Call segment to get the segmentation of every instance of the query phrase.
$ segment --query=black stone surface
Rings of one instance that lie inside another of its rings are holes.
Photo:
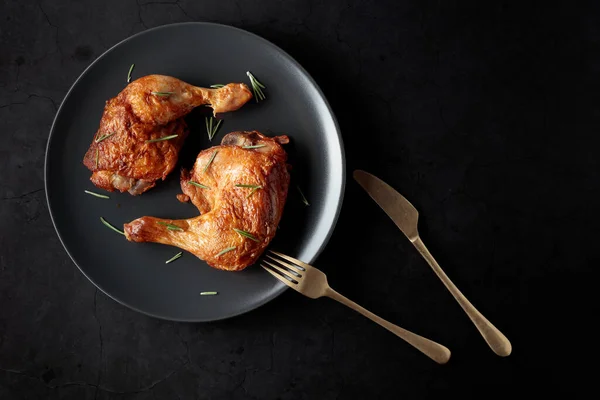
[[[567,5],[482,2],[469,6],[464,2],[288,1],[23,1],[11,0],[0,3],[0,399],[313,399],[475,397],[564,394],[574,399],[594,384],[597,354],[595,281],[591,269],[598,264],[598,128],[600,124],[600,9],[583,4]],[[81,71],[108,47],[134,33],[162,24],[193,20],[226,23],[257,33],[285,49],[315,77],[331,103],[343,130],[349,172],[360,167],[379,176],[403,192],[421,211],[421,232],[426,244],[460,289],[513,342],[513,355],[504,359],[495,356],[419,255],[389,220],[354,182],[349,180],[340,222],[328,247],[317,262],[336,289],[387,319],[448,346],[454,353],[449,365],[439,366],[373,323],[329,300],[310,300],[290,291],[250,314],[218,323],[188,324],[165,322],[137,314],[98,293],[70,261],[57,239],[48,215],[43,188],[43,163],[47,134],[60,100]]]

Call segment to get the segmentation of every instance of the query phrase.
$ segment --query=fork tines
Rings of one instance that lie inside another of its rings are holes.
[[[281,253],[276,252],[271,250],[268,252],[277,256],[282,259],[286,260],[292,263],[294,265],[289,267],[291,268],[295,268],[304,271],[310,267],[311,266],[299,260]],[[268,257],[275,260],[274,258],[268,255],[266,256]]]
[[[276,255],[278,257],[274,257],[269,254],[266,255],[272,262],[265,260],[261,263],[262,267],[273,276],[287,285],[290,286],[298,284],[303,277],[302,272],[306,271],[307,264],[288,256],[272,251],[268,251],[272,254]],[[283,261],[285,260],[290,261],[290,262]]]

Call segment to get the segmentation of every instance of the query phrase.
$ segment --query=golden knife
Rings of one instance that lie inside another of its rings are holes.
[[[489,346],[497,355],[505,357],[511,354],[512,346],[509,340],[473,306],[447,276],[430,253],[420,238],[417,227],[418,221],[418,211],[407,199],[390,186],[378,178],[364,171],[356,170],[353,175],[355,179],[394,222],[426,260],[433,270],[460,305],[475,325]]]

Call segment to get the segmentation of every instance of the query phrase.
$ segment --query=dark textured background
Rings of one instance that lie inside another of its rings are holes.
[[[581,4],[577,7],[487,2],[470,7],[451,1],[158,1],[2,1],[0,9],[0,399],[40,398],[107,399],[328,399],[422,397],[453,394],[484,397],[529,393],[539,396],[564,392],[573,397],[592,383],[597,337],[592,266],[598,264],[598,133],[600,125],[600,11]],[[250,314],[218,323],[188,324],[159,321],[128,310],[97,291],[70,261],[51,227],[43,187],[44,153],[48,132],[58,105],[74,80],[92,60],[118,41],[152,26],[189,20],[221,22],[246,29],[274,42],[295,57],[320,84],[340,121],[347,154],[348,172],[360,167],[378,175],[403,192],[421,211],[421,233],[433,254],[470,300],[513,342],[513,355],[505,359],[495,356],[422,259],[390,221],[352,180],[348,181],[343,209],[334,237],[316,265],[326,271],[334,287],[383,317],[447,345],[454,353],[449,365],[439,366],[371,322],[329,300],[310,300],[290,291]]]

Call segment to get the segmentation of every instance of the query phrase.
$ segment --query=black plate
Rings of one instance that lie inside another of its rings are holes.
[[[125,86],[129,66],[134,63],[133,79],[150,74],[170,75],[195,85],[206,86],[217,83],[248,82],[245,72],[250,69],[266,86],[267,100],[258,104],[253,101],[236,112],[225,115],[223,125],[211,144],[208,140],[203,118],[209,110],[196,110],[187,118],[192,128],[180,158],[180,164],[189,168],[200,150],[218,144],[225,133],[237,130],[258,130],[271,135],[285,133],[293,140],[287,148],[293,168],[292,183],[279,231],[271,247],[311,263],[324,247],[334,228],[341,206],[345,182],[345,162],[341,137],[337,123],[326,100],[314,81],[298,63],[275,45],[251,33],[232,27],[208,23],[184,23],[155,28],[128,38],[107,51],[87,68],[70,89],[57,114],[50,133],[45,161],[45,180],[48,205],[57,232],[68,254],[86,277],[105,293],[119,302],[146,314],[171,320],[208,321],[226,318],[247,312],[269,301],[287,288],[256,265],[236,273],[216,270],[189,253],[171,264],[164,265],[179,249],[163,245],[130,243],[122,236],[106,228],[98,219],[102,216],[116,226],[145,215],[173,218],[185,218],[198,215],[193,205],[179,203],[174,196],[180,192],[177,171],[142,196],[134,197],[128,194],[112,193],[109,200],[99,199],[84,193],[85,189],[100,192],[89,181],[90,173],[81,163],[99,123],[105,102],[119,93]],[[305,207],[295,185],[300,186],[311,205]],[[218,291],[218,296],[199,296],[201,291]]]

